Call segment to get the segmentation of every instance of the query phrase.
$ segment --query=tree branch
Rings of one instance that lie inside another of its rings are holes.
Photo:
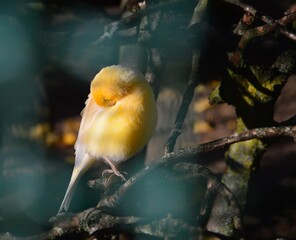
[[[148,48],[149,54],[149,56],[145,77],[150,84],[154,92],[156,100],[157,98],[159,93],[160,85],[165,67],[167,53],[165,50],[156,48],[150,48],[149,50]]]
[[[128,192],[130,188],[134,186],[138,181],[142,179],[148,174],[157,168],[166,164],[175,162],[186,161],[197,158],[200,153],[212,151],[227,147],[234,143],[249,140],[255,138],[264,139],[262,138],[281,137],[296,137],[296,126],[282,126],[280,127],[260,128],[254,129],[238,134],[234,134],[224,138],[207,143],[188,147],[167,154],[159,160],[154,162],[138,172],[127,181],[112,195],[103,199],[99,202],[97,207],[112,208],[116,208],[123,196]]]
[[[191,102],[194,95],[195,87],[197,86],[198,80],[198,76],[197,78],[198,73],[199,59],[199,53],[196,49],[192,57],[191,73],[189,81],[185,92],[175,121],[174,126],[167,141],[167,143],[165,147],[165,154],[167,154],[173,151],[174,149],[175,144],[179,135],[180,135],[182,131],[181,130],[186,116]]]
[[[129,16],[118,21],[112,23],[106,26],[104,34],[97,40],[92,43],[93,46],[100,45],[107,42],[112,39],[120,37],[123,40],[128,38],[130,44],[132,39],[135,41],[139,40],[138,36],[140,32],[139,25],[147,20],[143,19],[146,18],[150,14],[158,11],[163,9],[168,10],[175,7],[180,5],[184,1],[180,0],[168,0],[166,1],[160,1],[159,3],[149,6],[145,9],[139,11]],[[141,34],[141,41],[148,41],[152,34],[145,35]],[[156,28],[156,25],[151,28]],[[193,3],[193,0],[189,1]],[[154,21],[152,18],[152,22]]]
[[[49,231],[29,237],[16,237],[8,233],[0,235],[0,240],[50,240],[63,239],[66,237],[70,237],[74,233],[80,237],[80,239],[94,239],[94,237],[105,237],[106,235],[118,235],[119,233],[142,234],[163,238],[180,237],[186,235],[186,239],[194,239],[201,234],[201,229],[184,221],[185,220],[170,217],[170,216],[154,220],[130,216],[124,217],[118,217],[103,213],[102,211],[96,208],[90,208],[90,209],[74,214],[64,214],[53,219],[54,225]]]
[[[203,16],[204,12],[205,11],[208,4],[208,0],[199,0],[195,8],[191,19],[189,24],[187,28],[189,29],[196,25],[200,23]]]
[[[270,25],[271,25],[275,24],[280,32],[281,33],[287,37],[294,41],[296,41],[296,35],[286,30],[283,25],[285,25],[290,22],[292,22],[296,20],[296,12],[292,13],[287,16],[286,16],[281,19],[285,22],[278,21],[274,21],[271,17],[265,15],[259,14],[257,10],[253,7],[250,5],[243,3],[238,0],[222,0],[222,1],[230,3],[237,6],[241,8],[246,12],[250,13],[256,17],[260,19],[264,22]]]
[[[296,12],[294,13],[283,17],[278,20],[272,22],[263,26],[258,27],[247,30],[241,39],[238,45],[242,50],[250,40],[258,36],[262,36],[275,30],[282,27],[283,26],[294,21],[296,21]],[[292,38],[292,39],[296,41],[296,35],[289,33],[289,34]]]
[[[148,224],[146,219],[135,217],[115,217],[104,213],[99,209],[104,208],[115,208],[120,202],[122,198],[131,188],[135,183],[160,166],[167,164],[172,164],[185,161],[192,159],[196,159],[199,153],[211,151],[229,146],[230,144],[255,138],[283,137],[285,136],[292,137],[296,137],[296,126],[280,126],[282,127],[260,128],[247,131],[240,134],[236,134],[211,142],[185,148],[168,154],[158,161],[154,162],[143,169],[133,176],[126,182],[112,195],[101,200],[98,205],[98,208],[92,208],[76,214],[65,214],[57,217],[53,220],[54,224],[53,228],[46,232],[34,236],[22,238],[15,237],[9,234],[0,235],[0,239],[11,240],[37,240],[58,239],[62,236],[71,234],[72,233],[89,234],[89,235],[103,231],[115,229],[124,231],[129,230],[135,233],[153,233],[160,237],[166,237],[167,232],[166,229],[174,229],[178,233],[174,232],[171,234],[180,234],[185,229],[190,236],[200,233],[200,229],[189,225],[181,220],[176,219],[166,220],[168,218],[153,221]],[[205,168],[198,165],[194,166],[189,164],[175,164],[175,170],[183,172],[187,172],[205,177],[208,181],[208,188],[209,192],[206,195],[206,199],[211,198],[214,191],[217,191],[227,198],[233,212],[231,216],[236,230],[240,230],[241,224],[239,210],[232,195],[226,187],[221,183]],[[200,210],[201,218],[208,212],[208,203],[204,202]],[[173,228],[178,225],[182,226],[176,230]]]
[[[186,116],[191,102],[193,98],[195,89],[198,83],[198,75],[199,61],[200,55],[199,51],[195,49],[192,56],[191,73],[186,90],[183,96],[182,102],[179,109],[174,125],[166,144],[165,149],[165,155],[173,151],[178,137],[181,133],[181,130]],[[202,0],[197,3],[195,8],[191,19],[187,28],[187,29],[191,29],[200,23],[203,15],[208,3],[208,0]]]
[[[209,216],[216,193],[219,192],[223,198],[227,199],[230,211],[228,217],[232,218],[235,229],[239,232],[242,230],[241,213],[237,202],[230,190],[222,183],[218,180],[216,176],[209,170],[207,168],[197,164],[187,163],[178,163],[174,165],[173,169],[176,171],[188,174],[192,174],[194,177],[198,177],[203,176],[207,181],[207,188],[205,196],[202,202],[202,205],[199,212],[200,212],[199,219],[199,224],[203,225],[204,222],[205,224]],[[225,210],[221,209],[219,210],[223,211]]]

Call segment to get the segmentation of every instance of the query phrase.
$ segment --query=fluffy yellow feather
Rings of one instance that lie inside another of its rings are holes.
[[[147,143],[155,129],[157,121],[157,111],[153,92],[149,85],[142,74],[136,71],[120,66],[113,66],[103,68],[95,77],[91,83],[90,92],[86,105],[82,113],[82,118],[78,135],[75,145],[76,155],[75,160],[75,164],[69,185],[62,203],[59,210],[58,214],[68,209],[71,200],[77,183],[80,178],[95,161],[104,161],[111,166],[112,172],[123,179],[125,179],[121,173],[116,169],[116,165],[130,158],[140,151]]]

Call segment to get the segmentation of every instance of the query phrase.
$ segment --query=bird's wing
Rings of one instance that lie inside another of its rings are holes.
[[[79,130],[77,140],[74,147],[75,149],[75,166],[78,167],[81,163],[85,155],[86,151],[85,145],[83,142],[82,136],[88,128],[89,128],[96,117],[104,108],[97,105],[90,94],[89,93],[87,101],[85,103],[85,107],[81,113],[82,119],[81,121]]]

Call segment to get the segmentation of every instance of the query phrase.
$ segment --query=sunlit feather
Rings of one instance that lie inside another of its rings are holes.
[[[157,118],[157,112],[153,92],[149,85],[142,74],[136,71],[120,66],[111,66],[102,69],[95,77],[91,84],[91,92],[86,102],[86,106],[82,112],[82,117],[79,132],[75,146],[76,153],[75,164],[70,182],[58,213],[68,209],[71,200],[78,181],[85,171],[96,161],[104,161],[111,166],[113,173],[125,179],[116,168],[116,165],[127,160],[136,154],[146,145],[152,134],[156,126]]]

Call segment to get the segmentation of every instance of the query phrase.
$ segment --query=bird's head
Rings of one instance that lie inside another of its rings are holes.
[[[91,93],[93,98],[98,105],[104,107],[110,107],[116,104],[120,100],[131,92],[135,87],[139,83],[145,82],[144,77],[141,73],[132,70],[121,66],[113,65],[115,66],[105,67],[96,75],[91,84]]]

